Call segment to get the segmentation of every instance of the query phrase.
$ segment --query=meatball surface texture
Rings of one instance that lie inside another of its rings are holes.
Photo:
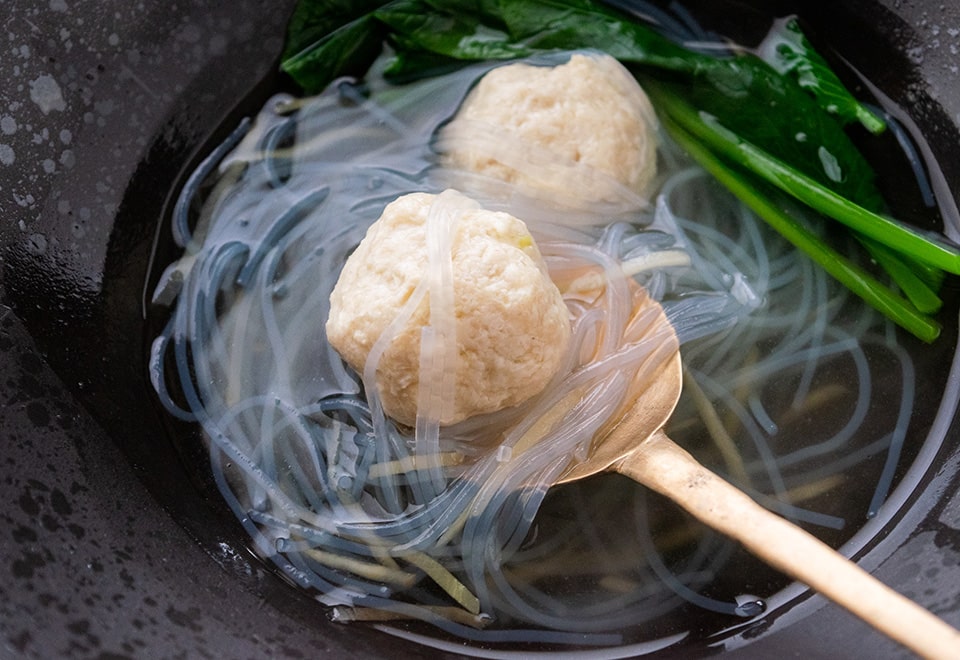
[[[530,196],[573,203],[620,202],[631,196],[646,199],[657,173],[657,120],[650,101],[640,85],[616,59],[602,54],[573,54],[568,62],[554,67],[517,63],[497,67],[484,75],[467,96],[455,117],[441,130],[442,148],[448,166],[493,177],[517,185]]]
[[[571,333],[568,310],[524,222],[506,213],[489,211],[454,190],[435,195],[413,192],[390,203],[348,259],[332,293],[326,331],[330,343],[356,371],[373,376],[385,413],[403,424],[414,425],[419,410],[446,425],[518,404],[541,392],[560,367]],[[433,386],[421,393],[420,384],[427,373]]]

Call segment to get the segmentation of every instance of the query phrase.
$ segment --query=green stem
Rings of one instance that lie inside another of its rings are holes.
[[[916,260],[955,274],[960,274],[960,248],[930,234],[925,234],[869,210],[840,195],[774,157],[725,128],[712,118],[703,115],[678,97],[658,87],[656,101],[684,129],[707,144],[715,151],[726,155],[752,172],[813,208],[895,251],[903,253]]]
[[[917,273],[923,271],[922,266],[904,259],[901,255],[884,245],[865,236],[857,235],[858,240],[874,259],[893,280],[903,293],[918,310],[926,314],[936,313],[942,307],[943,301],[937,294]]]
[[[709,173],[762,218],[788,241],[803,252],[852,292],[906,330],[925,342],[931,342],[939,336],[940,326],[935,320],[920,312],[907,300],[893,292],[865,270],[850,261],[797,221],[754,186],[747,178],[732,170],[707,149],[694,137],[676,123],[672,116],[664,113],[661,117],[664,125],[678,144],[683,148]]]

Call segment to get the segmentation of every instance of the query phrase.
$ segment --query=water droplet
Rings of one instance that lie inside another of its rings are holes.
[[[843,173],[839,162],[835,155],[834,155],[824,147],[822,145],[818,150],[818,155],[822,165],[824,172],[829,179],[835,182],[842,182],[843,178]]]
[[[6,135],[11,135],[16,133],[18,126],[16,120],[12,116],[6,115],[0,118],[0,132]]]
[[[745,594],[735,597],[736,606],[734,611],[736,615],[747,618],[756,616],[762,614],[766,609],[766,604],[764,600],[749,594]]]
[[[66,104],[60,86],[52,76],[44,74],[38,77],[30,82],[30,98],[40,109],[45,116],[52,111],[62,111],[66,109]]]

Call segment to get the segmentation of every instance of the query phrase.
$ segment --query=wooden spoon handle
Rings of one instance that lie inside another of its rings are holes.
[[[659,430],[611,468],[660,493],[678,504],[702,522],[736,540],[761,559],[832,600],[884,634],[925,658],[954,659],[960,657],[960,632],[917,604],[890,588],[812,535],[757,504],[744,493],[705,468]]]

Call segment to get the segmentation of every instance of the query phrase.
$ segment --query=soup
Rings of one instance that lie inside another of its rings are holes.
[[[699,630],[716,630],[761,613],[786,580],[642,488],[613,475],[550,490],[549,466],[511,472],[512,446],[503,442],[517,418],[435,430],[430,475],[406,466],[421,449],[409,429],[378,419],[361,380],[344,366],[320,332],[332,289],[344,262],[387,203],[410,191],[441,192],[456,174],[442,165],[443,144],[435,139],[490,62],[396,87],[370,74],[364,85],[346,80],[307,100],[280,93],[211,153],[188,180],[171,218],[173,239],[185,254],[156,278],[155,323],[162,328],[149,366],[158,392],[173,415],[199,425],[210,448],[213,481],[251,538],[251,547],[296,585],[331,607],[334,618],[388,620],[393,630],[501,645],[658,648]],[[765,504],[838,546],[879,509],[917,445],[910,420],[917,399],[942,381],[917,379],[929,370],[921,343],[905,335],[817,268],[700,168],[665,134],[660,135],[662,175],[652,204],[543,212],[525,201],[518,207],[556,273],[577,249],[599,264],[680,251],[690,264],[642,271],[637,280],[664,307],[682,342],[686,389],[667,431],[702,460]],[[497,184],[475,191],[496,205],[503,189]],[[560,457],[583,451],[588,434],[561,450]],[[582,347],[603,335],[583,325]],[[854,254],[853,243],[840,242],[842,252]]]

